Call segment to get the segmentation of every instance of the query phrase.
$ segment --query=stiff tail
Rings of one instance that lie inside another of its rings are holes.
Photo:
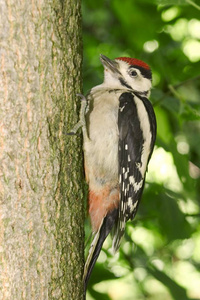
[[[103,243],[110,232],[118,217],[118,209],[114,209],[114,210],[104,217],[98,231],[95,235],[93,240],[91,244],[87,259],[85,264],[84,275],[84,283],[85,293],[86,291],[88,282],[92,271],[98,257],[100,253]]]
[[[118,221],[117,225],[116,223],[116,228],[114,229],[114,233],[112,247],[113,254],[115,254],[118,250],[120,246],[121,241],[124,234],[125,228],[125,223],[123,224]]]

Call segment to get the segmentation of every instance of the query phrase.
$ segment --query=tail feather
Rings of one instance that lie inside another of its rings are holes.
[[[104,217],[98,231],[95,235],[93,240],[91,244],[87,259],[85,264],[84,275],[84,283],[85,291],[86,293],[87,286],[90,276],[101,250],[103,244],[106,238],[110,232],[117,219],[118,215],[118,209],[114,209],[114,210]]]
[[[115,229],[114,228],[114,233],[112,247],[113,254],[115,254],[118,250],[120,246],[121,241],[124,234],[125,228],[125,223],[123,224],[118,221],[118,222]]]

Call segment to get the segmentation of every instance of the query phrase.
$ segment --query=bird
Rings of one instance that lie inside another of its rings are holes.
[[[103,83],[92,88],[86,97],[79,94],[82,99],[80,114],[80,119],[78,123],[70,133],[74,133],[82,126],[85,177],[89,187],[88,197],[89,209],[93,238],[85,264],[84,273],[84,287],[86,292],[89,279],[104,242],[111,230],[113,234],[112,246],[114,254],[118,249],[125,231],[126,221],[134,219],[143,192],[147,167],[152,154],[156,138],[156,130],[157,126],[155,114],[149,98],[152,85],[152,73],[148,64],[139,59],[127,57],[118,57],[112,60],[101,54],[100,59],[104,69],[104,79]]]

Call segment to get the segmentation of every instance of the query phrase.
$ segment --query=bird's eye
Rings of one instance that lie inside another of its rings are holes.
[[[138,74],[135,70],[131,70],[129,74],[130,74],[131,77],[136,77]]]

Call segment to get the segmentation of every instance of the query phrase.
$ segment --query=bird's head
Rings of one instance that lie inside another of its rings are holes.
[[[152,84],[152,76],[150,68],[146,63],[140,60],[133,58],[123,57],[119,57],[113,60],[112,60],[105,56],[101,54],[100,59],[104,67],[104,85],[110,88],[123,89],[129,89],[139,93],[145,96],[149,96],[150,91]]]

